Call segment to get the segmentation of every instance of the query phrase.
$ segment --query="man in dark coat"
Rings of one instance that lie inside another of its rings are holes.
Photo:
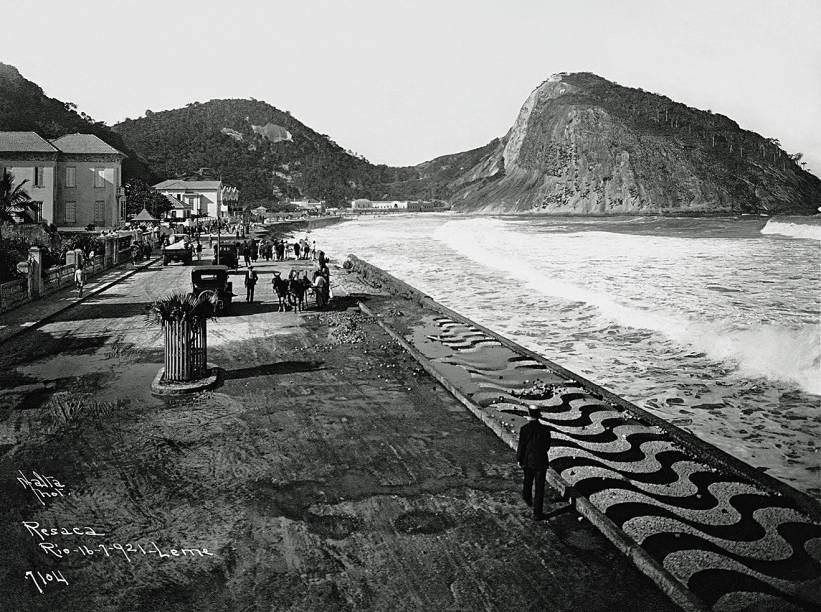
[[[519,438],[517,450],[517,462],[523,469],[524,474],[522,495],[525,502],[532,506],[534,520],[540,520],[544,519],[543,508],[546,473],[549,464],[548,453],[550,446],[550,429],[539,421],[541,413],[539,408],[535,406],[529,406],[529,422],[521,428]],[[533,492],[535,482],[535,496]]]
[[[245,277],[246,297],[246,301],[253,304],[254,296],[255,286],[258,280],[258,273],[254,270],[253,265],[249,265]]]

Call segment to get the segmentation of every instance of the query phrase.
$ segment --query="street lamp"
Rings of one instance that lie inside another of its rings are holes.
[[[217,204],[217,220],[218,238],[216,250],[216,264],[219,265],[220,263],[220,249],[221,227],[221,209],[222,191],[222,187],[220,184],[220,189],[218,193]]]

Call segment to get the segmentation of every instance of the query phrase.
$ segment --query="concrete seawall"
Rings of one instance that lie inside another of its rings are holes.
[[[433,376],[511,447],[515,447],[517,429],[524,421],[526,404],[534,403],[543,407],[543,420],[557,432],[551,456],[550,485],[572,498],[577,509],[681,607],[688,609],[737,609],[751,605],[774,606],[784,609],[814,609],[820,605],[821,551],[816,543],[821,536],[821,507],[817,501],[584,378],[445,307],[413,287],[353,255],[345,266],[391,298],[382,303],[362,304]]]
[[[290,232],[308,231],[336,224],[345,220],[340,216],[332,216],[330,217],[322,217],[299,219],[283,221],[267,224],[263,230],[257,230],[257,233],[266,233],[280,235]]]

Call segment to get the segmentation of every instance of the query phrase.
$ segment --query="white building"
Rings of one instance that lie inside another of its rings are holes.
[[[189,180],[174,179],[164,181],[153,186],[158,191],[167,197],[172,205],[170,216],[181,219],[196,215],[211,217],[223,216],[228,213],[231,208],[236,208],[239,192],[236,188],[229,186],[218,180]]]

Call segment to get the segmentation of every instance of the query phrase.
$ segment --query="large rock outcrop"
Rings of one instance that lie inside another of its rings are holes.
[[[455,209],[470,212],[539,212],[559,214],[616,214],[813,213],[821,202],[821,180],[802,169],[775,141],[745,130],[726,117],[688,107],[662,96],[624,87],[588,73],[553,75],[530,94],[507,136],[478,151],[483,154],[464,167],[465,154],[443,157],[417,167],[431,181],[448,168],[449,175],[444,187]],[[454,164],[460,165],[460,172],[454,172]]]

